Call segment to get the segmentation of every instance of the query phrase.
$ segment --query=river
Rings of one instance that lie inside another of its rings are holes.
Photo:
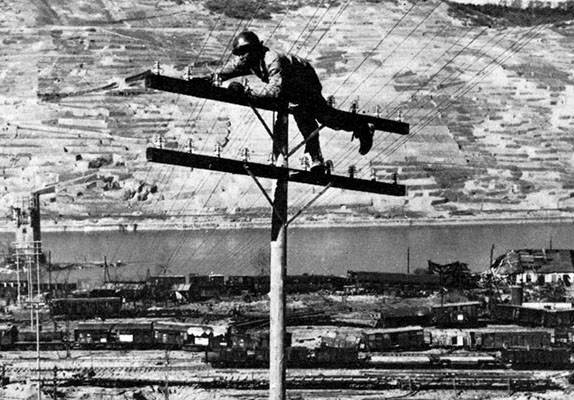
[[[349,270],[405,272],[427,267],[427,259],[439,263],[458,261],[467,263],[472,271],[484,271],[489,265],[491,249],[494,244],[494,258],[509,249],[530,248],[573,248],[574,223],[545,223],[477,225],[351,227],[321,228],[290,228],[288,234],[288,274],[345,274]],[[80,232],[44,232],[42,238],[44,251],[49,251],[53,263],[88,262],[102,262],[115,263],[120,260],[124,265],[110,269],[111,278],[125,280],[145,278],[146,273],[196,274],[252,275],[268,270],[268,259],[270,234],[268,229],[241,229],[243,230],[144,231],[130,232],[108,231],[84,233]],[[54,278],[59,280],[96,282],[103,280],[103,269],[96,267],[55,273]],[[2,233],[0,239],[10,243],[15,238],[10,233]]]

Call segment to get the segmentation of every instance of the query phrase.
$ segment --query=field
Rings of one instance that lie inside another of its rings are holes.
[[[353,164],[359,177],[390,181],[395,177],[409,188],[406,198],[389,198],[333,189],[319,199],[307,213],[328,214],[344,205],[352,218],[492,218],[501,215],[523,218],[570,216],[574,192],[572,143],[574,89],[571,8],[502,12],[495,7],[469,6],[439,2],[351,1],[292,2],[278,1],[256,3],[236,0],[227,8],[224,1],[142,1],[94,2],[34,1],[28,8],[13,0],[1,1],[0,35],[2,39],[0,118],[0,158],[4,187],[0,194],[0,209],[3,214],[33,191],[55,183],[58,190],[41,198],[46,228],[76,223],[99,226],[110,220],[159,220],[168,225],[166,218],[187,215],[248,221],[258,215],[269,215],[268,204],[250,178],[150,164],[144,159],[145,147],[157,146],[212,155],[218,146],[223,157],[240,158],[247,148],[251,161],[267,163],[271,146],[268,136],[248,109],[122,85],[112,90],[111,84],[159,65],[161,73],[174,76],[197,75],[212,71],[227,58],[229,41],[240,29],[251,28],[271,47],[309,58],[317,69],[326,95],[334,95],[336,106],[348,110],[356,102],[359,111],[411,123],[411,136],[401,137],[377,132],[373,151],[361,158],[349,133],[326,130],[322,135],[323,154],[334,162],[335,172],[344,175]],[[306,204],[317,189],[294,184],[290,190],[293,206]],[[291,126],[292,146],[300,140],[295,125]],[[264,188],[271,189],[272,182],[263,181]],[[250,77],[250,86],[260,84]]]

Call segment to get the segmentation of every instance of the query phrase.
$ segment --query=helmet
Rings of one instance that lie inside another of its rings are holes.
[[[246,53],[252,50],[258,49],[264,47],[256,34],[250,31],[244,31],[235,37],[232,44],[232,54],[238,56]]]

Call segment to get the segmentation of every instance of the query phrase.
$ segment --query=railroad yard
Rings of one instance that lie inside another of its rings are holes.
[[[556,393],[567,393],[571,390],[572,308],[561,310],[560,318],[552,318],[543,310],[520,317],[519,310],[529,308],[517,301],[533,295],[534,289],[493,292],[471,276],[447,285],[449,293],[441,296],[434,275],[392,274],[350,271],[347,278],[328,276],[298,276],[288,280],[287,349],[287,367],[286,384],[290,398],[369,398],[376,393],[391,397],[432,398],[438,393],[459,393],[470,398],[518,397],[530,392],[533,398],[550,398]],[[39,333],[30,328],[30,313],[13,306],[4,308],[4,323],[0,328],[0,360],[5,393],[27,393],[40,379],[44,395],[72,399],[89,397],[139,399],[182,398],[213,395],[217,398],[264,398],[268,389],[269,303],[264,278],[218,276],[194,277],[196,295],[178,299],[174,292],[185,289],[176,283],[180,276],[151,276],[147,285],[155,295],[136,300],[137,290],[124,284],[111,282],[90,291],[47,300],[45,307],[38,312],[43,327]],[[516,319],[509,321],[496,307],[514,307]],[[489,299],[504,297],[506,292],[512,299],[504,304],[489,304]],[[101,297],[107,290],[115,296]]]

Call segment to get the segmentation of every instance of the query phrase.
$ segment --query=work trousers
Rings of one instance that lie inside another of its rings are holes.
[[[355,127],[353,121],[344,113],[330,106],[321,93],[316,93],[311,95],[292,108],[292,112],[297,126],[305,140],[319,127],[319,123],[334,130],[354,131]],[[319,133],[306,143],[305,150],[311,157],[312,161],[323,161],[320,145]]]

